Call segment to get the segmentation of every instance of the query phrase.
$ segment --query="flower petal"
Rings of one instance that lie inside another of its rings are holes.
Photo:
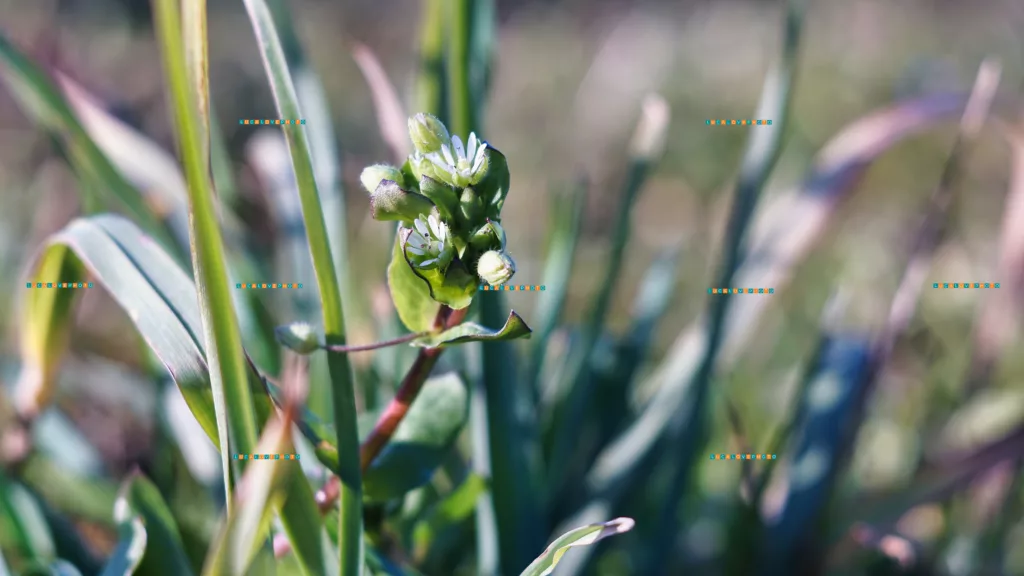
[[[456,164],[456,162],[448,145],[443,145],[441,149],[442,154],[448,165],[452,166]]]
[[[453,135],[451,139],[452,147],[457,158],[462,158],[466,157],[466,151],[461,140],[457,135]]]
[[[421,218],[417,218],[414,222],[414,225],[417,231],[425,238],[429,235],[428,229],[426,224]]]
[[[478,142],[477,138],[475,133],[471,133],[469,137],[466,152],[466,158],[474,158],[476,153]]]

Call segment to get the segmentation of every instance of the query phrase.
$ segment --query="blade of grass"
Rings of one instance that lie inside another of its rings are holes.
[[[332,117],[323,86],[316,74],[309,65],[291,16],[289,3],[282,0],[269,0],[267,4],[283,54],[283,62],[290,78],[292,98],[296,103],[296,112],[301,110],[306,121],[305,129],[285,129],[286,135],[291,132],[304,134],[313,174],[322,204],[322,211],[336,276],[341,292],[341,300],[346,312],[343,321],[346,327],[345,334],[352,334],[353,326],[372,323],[366,307],[363,303],[351,268],[345,196],[336,138],[332,125]],[[278,104],[279,112],[282,105],[279,99]]]
[[[423,11],[421,19],[419,68],[416,80],[416,110],[434,113],[445,125],[449,125],[448,102],[448,93],[446,81],[445,46],[446,4],[445,0],[426,0],[422,3]]]
[[[210,108],[208,66],[208,52],[206,0],[181,0],[181,20],[188,80],[192,93],[196,99],[196,108],[199,137],[198,141],[200,148],[197,155],[203,162],[204,172],[210,174]]]
[[[549,469],[548,486],[551,494],[558,494],[567,479],[567,467],[577,435],[590,408],[593,396],[594,380],[590,371],[594,348],[603,331],[604,324],[611,305],[615,287],[621,275],[626,245],[630,236],[632,210],[653,164],[660,158],[669,121],[668,103],[658,95],[651,95],[643,102],[641,114],[630,150],[630,160],[611,240],[611,251],[603,279],[598,283],[599,291],[587,315],[587,324],[583,329],[582,340],[570,353],[569,363],[562,382],[568,393],[555,413]]]
[[[524,382],[536,390],[551,336],[560,321],[568,293],[575,252],[579,241],[586,204],[588,183],[582,179],[574,187],[568,196],[553,195],[553,216],[549,228],[551,235],[545,260],[545,267],[542,278],[547,290],[539,296],[536,314],[536,328],[534,332],[530,362]]]
[[[18,104],[32,120],[49,133],[60,143],[80,181],[84,204],[92,211],[117,208],[130,215],[162,244],[169,249],[175,246],[163,225],[147,206],[141,195],[121,177],[86,132],[47,75],[12,45],[5,36],[0,35],[0,77]],[[177,257],[182,252],[174,252]]]
[[[353,376],[347,355],[327,352],[332,388],[332,396],[339,460],[341,511],[339,522],[340,573],[344,576],[356,576],[362,573],[364,560],[363,543],[362,492]],[[309,145],[303,125],[284,125],[300,195],[309,243],[321,298],[326,344],[331,345],[345,345],[345,320],[336,268],[313,168]],[[301,118],[299,104],[283,50],[270,12],[264,0],[246,0],[245,4],[260,47],[261,54],[281,118]]]
[[[179,152],[185,171],[188,188],[192,252],[202,320],[221,450],[222,471],[229,503],[231,499],[231,453],[252,454],[258,436],[252,396],[248,383],[248,371],[235,312],[230,295],[223,247],[209,174],[208,158],[202,155],[208,149],[208,138],[204,138],[195,95],[190,92],[189,74],[177,2],[173,0],[156,0],[154,11],[168,87],[172,96],[173,115],[177,132]]]
[[[725,244],[714,286],[732,286],[745,254],[748,227],[760,196],[782,150],[783,129],[787,126],[792,90],[795,83],[800,45],[807,6],[806,0],[788,0],[785,5],[781,58],[766,77],[755,117],[773,119],[775,126],[763,131],[752,131],[743,155],[734,201],[727,225]],[[721,298],[713,297],[709,300],[708,335],[699,366],[690,385],[693,389],[692,401],[670,424],[666,435],[675,455],[670,465],[672,471],[669,490],[653,533],[658,535],[647,567],[659,570],[668,570],[674,548],[671,539],[677,531],[679,521],[678,504],[688,489],[699,458],[708,438],[707,424],[709,412],[707,399],[719,354],[726,332],[726,319],[731,298],[728,293]]]

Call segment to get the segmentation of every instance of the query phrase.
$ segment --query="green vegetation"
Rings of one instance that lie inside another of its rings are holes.
[[[1014,341],[1004,322],[1018,311],[1021,253],[1014,226],[1024,192],[1024,152],[1013,95],[999,92],[1002,68],[995,60],[983,61],[971,92],[907,98],[845,127],[822,149],[784,210],[762,209],[789,134],[808,3],[785,2],[780,53],[768,71],[753,118],[772,118],[772,125],[749,128],[710,286],[772,288],[772,296],[681,291],[680,266],[688,247],[668,245],[642,274],[626,329],[612,328],[638,226],[637,207],[662,165],[672,110],[662,95],[647,95],[619,168],[624,178],[608,224],[610,245],[598,271],[586,271],[596,289],[580,326],[569,324],[570,280],[586,237],[587,178],[553,195],[545,262],[536,265],[514,255],[518,231],[507,210],[521,182],[536,183],[484,124],[497,57],[497,15],[494,0],[424,1],[415,102],[409,117],[372,52],[356,44],[353,55],[367,79],[392,158],[373,158],[359,175],[374,227],[387,234],[387,265],[372,269],[351,240],[330,112],[283,1],[243,0],[278,117],[308,120],[275,126],[284,136],[258,149],[285,226],[278,248],[293,259],[275,269],[246,239],[251,227],[210,93],[207,3],[201,0],[153,0],[152,13],[177,161],[149,138],[123,124],[69,79],[43,68],[0,32],[0,81],[26,117],[51,138],[77,182],[83,211],[28,253],[13,330],[18,342],[17,377],[0,401],[0,574],[135,574],[485,575],[1014,573],[1013,539],[1022,530],[1024,426],[1018,422],[956,451],[928,440],[963,421],[957,407],[993,389],[999,362]],[[900,348],[930,334],[914,321],[953,221],[968,162],[987,122],[1003,127],[1014,158],[998,267],[1000,292],[967,291],[990,299],[969,319],[966,384],[922,390],[921,446],[892,448],[912,460],[903,476],[877,491],[856,470],[857,446],[879,430],[871,409],[903,367]],[[831,281],[794,321],[811,325],[802,341],[770,344],[794,382],[786,389],[778,364],[743,362],[743,352],[796,298],[787,295],[839,219],[839,207],[874,160],[909,136],[960,118],[954,144],[905,246],[891,248],[901,274],[876,330],[849,327],[848,290]],[[67,434],[68,415],[90,408],[65,399],[61,374],[73,358],[76,316],[97,290],[124,312],[138,359],[119,394],[149,398],[146,407],[102,421],[110,429],[141,419],[150,442],[143,467],[116,474],[96,435]],[[531,312],[514,312],[504,292],[478,289],[510,283],[534,268],[544,274],[522,282],[547,286]],[[697,298],[707,298],[703,309],[665,351],[656,337],[666,315]],[[308,292],[236,290],[234,283],[283,268]],[[755,379],[761,399],[782,400],[781,417],[737,400],[732,382]],[[387,283],[387,307],[374,306],[355,275]],[[724,463],[707,457],[721,452],[781,456]],[[38,282],[95,283],[95,290],[34,288]],[[204,474],[203,454],[217,450],[216,472]],[[296,455],[303,458],[253,459],[251,455]],[[84,464],[62,462],[71,449]]]

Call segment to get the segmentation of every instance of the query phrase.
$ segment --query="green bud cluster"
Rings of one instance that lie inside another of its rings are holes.
[[[376,220],[400,222],[403,253],[409,265],[429,284],[443,284],[471,277],[495,286],[507,282],[515,272],[515,263],[506,251],[506,234],[500,223],[502,209],[508,190],[510,177],[504,155],[472,133],[465,143],[457,136],[451,134],[439,119],[429,114],[420,113],[409,119],[408,128],[414,151],[401,168],[382,164],[368,166],[361,174],[360,181],[370,194],[371,212]]]

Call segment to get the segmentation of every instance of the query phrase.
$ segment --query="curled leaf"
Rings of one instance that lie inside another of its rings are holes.
[[[426,281],[415,273],[405,257],[403,247],[412,231],[407,228],[400,228],[395,240],[391,262],[388,268],[388,282],[391,298],[399,317],[408,330],[412,332],[423,332],[432,328],[433,322],[440,305],[431,297],[430,289]]]
[[[434,348],[454,344],[481,341],[495,341],[510,340],[525,337],[529,337],[532,331],[522,318],[512,310],[503,327],[499,330],[495,331],[475,323],[467,322],[436,334],[428,335],[413,341],[414,345],[430,348]]]
[[[520,576],[549,576],[562,557],[571,547],[591,545],[607,537],[627,532],[634,527],[635,521],[630,518],[622,517],[605,522],[585,526],[574,529],[562,535],[549,545],[542,555],[533,562],[522,572]]]

